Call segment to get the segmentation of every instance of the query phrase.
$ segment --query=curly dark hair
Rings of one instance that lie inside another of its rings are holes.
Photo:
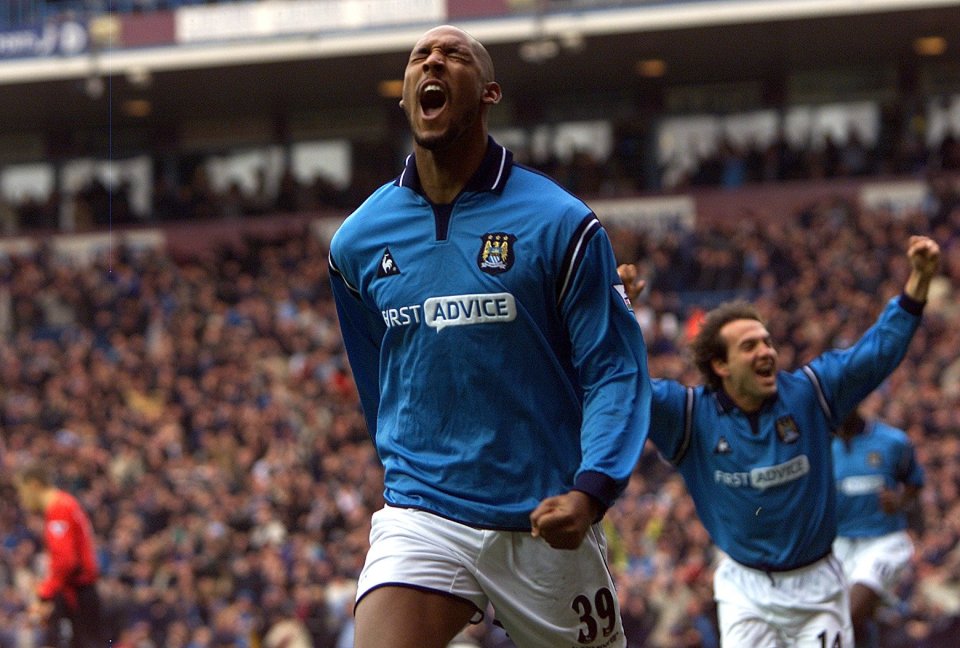
[[[728,323],[736,320],[751,319],[766,324],[756,307],[746,301],[735,301],[722,304],[708,312],[700,328],[691,344],[691,351],[695,365],[703,376],[706,384],[713,390],[717,390],[721,387],[722,379],[713,371],[712,362],[715,359],[727,360],[727,341],[720,336],[720,330]]]

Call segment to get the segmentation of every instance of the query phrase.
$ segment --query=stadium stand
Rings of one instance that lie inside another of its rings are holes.
[[[352,588],[366,548],[369,514],[381,504],[379,465],[363,426],[328,292],[325,236],[360,198],[394,172],[407,143],[391,117],[395,102],[362,94],[359,75],[353,88],[338,81],[337,68],[395,70],[405,54],[389,53],[270,67],[219,65],[208,77],[192,70],[154,71],[153,113],[142,123],[118,110],[135,85],[119,71],[107,77],[117,110],[113,131],[102,120],[107,105],[83,79],[14,82],[3,76],[24,61],[0,61],[0,77],[17,100],[0,97],[0,174],[39,163],[56,169],[48,191],[0,200],[0,436],[4,476],[28,458],[45,457],[91,513],[99,544],[114,648],[268,648],[282,632],[306,633],[313,648],[349,646]],[[955,63],[934,64],[898,51],[910,65],[862,56],[884,79],[837,83],[836,60],[808,61],[769,47],[784,31],[770,18],[753,27],[727,25],[588,37],[584,52],[609,52],[576,60],[562,48],[554,65],[521,64],[514,40],[497,46],[515,87],[529,89],[493,129],[528,163],[549,172],[597,207],[622,262],[638,260],[649,286],[636,311],[649,345],[651,373],[692,382],[697,378],[685,355],[688,329],[711,304],[739,294],[757,299],[769,319],[785,367],[854,339],[904,275],[900,243],[908,231],[930,232],[944,249],[944,274],[908,358],[883,389],[883,418],[909,432],[929,478],[911,528],[919,550],[900,591],[902,603],[882,610],[880,646],[899,648],[953,646],[960,626],[960,312],[954,288],[960,278],[960,154]],[[677,476],[648,447],[625,496],[608,515],[613,561],[630,647],[717,646],[711,583],[714,551]],[[834,138],[768,136],[766,143],[713,134],[715,146],[690,149],[682,166],[657,157],[669,117],[708,114],[732,121],[764,108],[785,113],[789,104],[857,100],[865,94],[880,109],[878,132],[859,143],[843,117]],[[8,491],[0,499],[0,648],[33,648],[38,633],[27,613],[31,587],[43,567],[36,521],[23,516]],[[164,34],[173,11],[224,4],[172,0],[84,3],[46,1],[0,8],[0,31],[38,27],[53,15],[119,16],[142,37]],[[350,183],[292,174],[290,151],[298,138],[342,138],[351,142]],[[241,145],[282,148],[272,183],[215,185],[208,162]],[[885,29],[887,50],[902,36],[877,15],[868,29],[849,16],[813,18],[801,49],[859,51],[864,34]],[[87,173],[79,183],[67,183],[64,170],[77,161],[105,160],[110,131],[119,160],[145,153],[151,160],[147,201],[110,174]],[[682,81],[636,79],[606,58],[634,60],[672,41],[691,58]],[[310,102],[346,104],[306,119],[303,104],[260,93],[247,104],[235,93],[286,71]],[[502,2],[496,25],[534,14],[532,6],[607,13],[631,6],[685,3]],[[605,154],[565,144],[560,122],[607,119],[612,142]],[[160,116],[179,117],[210,109],[200,125],[211,131],[218,116],[230,127],[204,137],[171,136]],[[798,68],[757,85],[729,77],[734,69],[758,75],[757,60],[779,57]],[[921,37],[960,15],[919,11],[893,16]],[[460,645],[509,646],[501,631],[486,623],[465,633]],[[228,103],[273,111],[272,101],[292,103],[263,122],[244,122]],[[690,214],[658,228],[644,221],[647,202],[674,216],[677,199]],[[221,89],[227,100],[187,101],[204,85]],[[145,40],[120,50],[178,47]],[[335,87],[328,95],[306,80],[312,75]],[[828,80],[811,88],[807,65]],[[750,55],[737,49],[736,41],[754,44]],[[620,205],[641,215],[620,219]],[[232,77],[242,67],[258,68],[248,76]]]

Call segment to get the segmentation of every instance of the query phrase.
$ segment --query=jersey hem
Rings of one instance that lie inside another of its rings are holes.
[[[753,564],[744,562],[731,558],[740,565],[747,568],[767,573],[781,573],[805,568],[826,558],[832,554],[832,549],[825,552],[816,558],[806,562],[785,566],[775,566],[767,564]]]
[[[529,524],[521,526],[501,525],[482,523],[467,521],[449,514],[443,513],[431,508],[409,504],[400,504],[386,501],[385,505],[392,508],[417,510],[426,512],[439,517],[474,529],[481,530],[512,532],[530,532],[532,528]]]

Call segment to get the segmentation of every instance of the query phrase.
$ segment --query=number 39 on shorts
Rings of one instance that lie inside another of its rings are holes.
[[[578,616],[581,623],[578,639],[579,644],[590,645],[599,638],[607,639],[615,632],[618,626],[616,601],[610,589],[603,587],[598,590],[592,598],[583,594],[576,596],[573,601],[571,607]]]

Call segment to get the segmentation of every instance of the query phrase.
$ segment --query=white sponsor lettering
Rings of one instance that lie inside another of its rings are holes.
[[[513,295],[506,293],[496,293],[494,294],[471,294],[429,298],[424,305],[424,320],[427,325],[436,328],[438,332],[448,326],[456,326],[496,322],[509,322],[516,318],[516,305]]]
[[[752,487],[761,490],[793,481],[807,474],[810,469],[809,460],[804,454],[784,463],[773,466],[752,469],[748,472],[728,472],[716,470],[714,476],[715,482],[724,486],[735,488]]]
[[[411,305],[398,308],[391,308],[381,311],[382,316],[388,328],[396,326],[403,326],[408,325],[413,322],[420,323],[420,305]]]
[[[726,472],[718,470],[715,473],[715,482],[730,487],[745,487],[750,485],[750,475],[746,472]]]
[[[753,487],[761,490],[783,484],[800,478],[808,473],[810,469],[809,461],[806,455],[801,455],[789,461],[778,465],[750,470],[750,477]]]
[[[853,496],[864,495],[878,492],[882,490],[885,484],[884,476],[880,475],[864,475],[860,476],[852,476],[842,479],[839,484],[839,490],[844,494],[848,496]]]

